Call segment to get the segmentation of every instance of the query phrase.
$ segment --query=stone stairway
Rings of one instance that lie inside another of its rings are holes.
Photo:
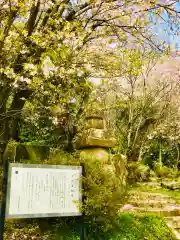
[[[130,212],[149,213],[153,213],[164,217],[166,221],[168,226],[172,231],[178,240],[180,240],[180,204],[177,204],[177,198],[169,196],[169,195],[159,193],[145,192],[140,192],[136,190],[137,191],[131,191],[130,194],[129,202],[121,208],[120,212]]]
[[[180,239],[180,216],[172,216],[170,217],[166,217],[166,221],[169,228],[173,231],[175,235],[178,240]]]

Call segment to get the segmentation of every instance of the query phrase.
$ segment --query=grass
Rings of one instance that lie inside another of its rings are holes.
[[[116,229],[116,230],[112,232],[108,232],[104,237],[99,236],[101,235],[97,235],[95,236],[97,237],[89,239],[87,236],[86,240],[120,240],[156,240],[160,239],[165,240],[176,240],[172,233],[167,226],[164,220],[160,217],[153,214],[136,214],[124,213],[120,215],[119,220],[119,224]],[[76,236],[62,237],[61,237],[59,233],[56,237],[50,237],[49,235],[48,239],[59,240],[80,240],[80,238]],[[24,235],[28,235],[28,231],[26,230],[21,229],[21,232],[24,232]],[[17,228],[13,230],[16,232]],[[6,238],[4,239],[8,239],[10,238]],[[7,230],[6,233],[7,235]]]
[[[90,238],[86,237],[86,240],[99,240],[103,239],[114,240],[158,240],[176,240],[176,238],[175,237],[167,226],[163,218],[155,215],[153,214],[135,214],[125,213],[120,215],[119,220],[119,224],[115,232],[109,233],[106,234],[109,236],[105,236],[101,237],[99,234],[98,236],[97,234],[95,238],[88,239]],[[70,237],[72,238],[68,238],[68,240],[78,240],[81,238],[77,237]],[[61,239],[58,235],[56,239]],[[66,238],[62,238],[62,239],[63,240],[67,239]]]
[[[166,224],[163,218],[157,216],[152,214],[131,214],[125,213],[120,216],[118,234],[115,240],[155,240],[159,239],[168,240],[173,240],[177,239],[175,237],[169,229]]]
[[[145,213],[147,214],[138,213],[134,214],[130,213],[124,213],[119,216],[119,223],[115,230],[111,232],[108,232],[101,237],[100,235],[95,233],[95,237],[91,238],[84,238],[87,240],[144,240],[156,240],[160,239],[165,240],[176,240],[175,237],[167,226],[163,218],[155,215],[156,214],[151,214]],[[20,233],[24,235],[28,236],[30,232],[35,232],[34,226],[30,224],[23,229],[19,229],[14,226],[13,222],[6,221],[6,235],[5,239],[10,240],[12,236],[11,233],[14,232]],[[55,237],[50,236],[46,239],[57,240],[80,240],[79,236],[73,234],[69,232],[67,236],[62,237],[62,234],[58,233]],[[63,227],[59,228],[64,229]],[[66,234],[68,233],[67,230]]]

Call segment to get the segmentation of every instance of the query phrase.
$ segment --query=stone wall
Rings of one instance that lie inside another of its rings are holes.
[[[49,146],[41,146],[25,144],[17,143],[12,143],[10,142],[7,146],[3,157],[4,159],[8,159],[11,162],[18,162],[23,163],[23,161],[28,160],[30,160],[32,163],[40,161],[45,159],[48,158],[49,154],[50,148]]]

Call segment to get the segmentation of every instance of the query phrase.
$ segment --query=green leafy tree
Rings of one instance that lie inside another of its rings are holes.
[[[104,84],[99,86],[97,90],[94,93],[93,100],[96,99],[96,106],[93,108],[97,107],[97,101],[99,98],[99,109],[104,111],[106,116],[109,121],[109,125],[114,132],[117,138],[117,151],[126,154],[129,160],[142,160],[144,149],[148,141],[148,135],[156,128],[164,125],[169,126],[169,137],[173,132],[173,128],[170,128],[171,122],[176,126],[178,115],[178,104],[174,100],[178,98],[179,86],[177,71],[175,68],[172,73],[162,72],[160,77],[156,74],[155,68],[159,69],[158,65],[160,61],[167,61],[160,55],[150,51],[133,50],[129,49],[118,55],[116,50],[116,66],[120,66],[116,70],[115,74],[109,78],[108,73],[101,79],[105,79]],[[106,81],[106,76],[109,79]]]

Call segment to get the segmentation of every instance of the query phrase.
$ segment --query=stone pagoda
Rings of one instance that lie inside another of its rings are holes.
[[[115,146],[115,140],[111,135],[106,126],[104,118],[101,116],[92,115],[87,117],[86,116],[85,123],[82,133],[78,135],[76,141],[75,145],[76,149],[82,150],[81,151],[80,156],[88,161],[91,160],[96,161],[98,160],[105,164],[108,163],[109,157],[109,149]]]

